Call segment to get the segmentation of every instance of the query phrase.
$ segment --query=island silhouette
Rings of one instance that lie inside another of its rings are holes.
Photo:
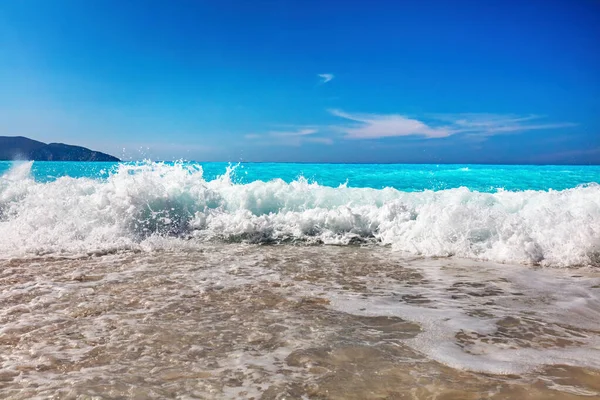
[[[0,160],[4,161],[11,160],[55,161],[81,161],[112,162],[117,162],[121,160],[111,155],[79,146],[60,143],[45,143],[20,136],[0,136]]]

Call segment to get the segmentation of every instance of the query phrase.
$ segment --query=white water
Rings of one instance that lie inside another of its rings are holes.
[[[294,241],[346,244],[364,240],[391,246],[396,250],[419,256],[452,256],[512,263],[536,263],[553,266],[600,265],[600,185],[594,184],[561,191],[534,191],[482,193],[463,188],[438,191],[404,192],[389,188],[381,190],[365,188],[326,187],[300,179],[289,184],[281,180],[243,184],[233,184],[228,173],[216,180],[206,181],[199,166],[148,164],[137,166],[121,165],[117,171],[104,180],[64,177],[48,183],[35,182],[30,176],[31,162],[14,167],[0,178],[0,254],[5,257],[53,253],[84,253],[131,249],[149,250],[166,247],[193,246],[204,240],[246,241],[255,242]]]

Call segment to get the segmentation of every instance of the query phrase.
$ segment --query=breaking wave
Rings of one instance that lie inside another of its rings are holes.
[[[278,179],[239,184],[232,181],[232,167],[222,177],[207,181],[200,166],[181,164],[170,165],[155,163],[132,165],[122,164],[102,179],[63,177],[51,182],[41,183],[31,178],[31,162],[14,167],[0,178],[0,256],[7,257],[54,253],[80,254],[131,249],[144,251],[169,247],[196,246],[207,240],[244,241],[255,243],[299,242],[343,245],[361,243],[388,245],[399,251],[418,256],[452,256],[501,262],[525,263],[557,266],[600,265],[600,184],[590,184],[560,191],[498,191],[494,193],[481,193],[464,187],[439,191],[405,192],[391,188],[381,189],[320,186],[301,177],[290,184]]]

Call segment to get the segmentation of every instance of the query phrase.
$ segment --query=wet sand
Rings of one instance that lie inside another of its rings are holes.
[[[0,397],[12,399],[120,399],[127,398],[236,399],[600,399],[600,273],[585,269],[550,269],[450,259],[408,259],[386,248],[313,246],[258,246],[230,244],[207,244],[200,250],[146,253],[126,253],[72,258],[46,257],[0,261]]]

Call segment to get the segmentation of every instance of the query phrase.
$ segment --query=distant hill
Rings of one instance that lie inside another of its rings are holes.
[[[23,137],[10,137],[0,136],[0,160],[27,159],[30,154],[46,145],[47,144]]]
[[[118,158],[104,153],[91,150],[84,147],[70,145],[59,143],[52,143],[48,144],[23,137],[14,137],[0,136],[0,160],[23,160],[46,161],[106,161],[115,162],[120,161]]]

